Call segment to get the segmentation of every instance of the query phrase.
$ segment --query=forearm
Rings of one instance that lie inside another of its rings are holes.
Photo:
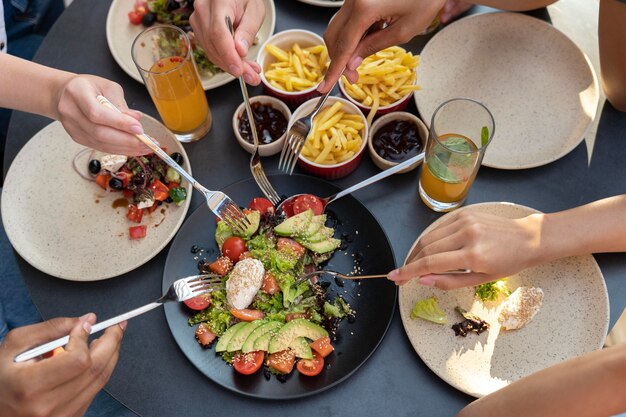
[[[621,111],[626,111],[626,53],[625,49],[626,41],[626,3],[622,3],[616,0],[600,0],[600,7],[598,31],[601,74],[602,84],[607,98],[615,108]]]
[[[569,256],[607,252],[626,252],[626,194],[601,200],[561,212],[535,216],[538,221],[539,238],[535,249],[538,263]]]
[[[489,417],[493,416],[522,417],[546,416],[557,417],[589,417],[614,415],[626,411],[626,398],[623,394],[626,390],[626,345],[618,345],[614,347],[594,352],[556,365],[519,380],[504,388],[474,402],[462,410],[456,417]]]
[[[58,119],[57,105],[61,87],[75,74],[50,68],[6,54],[0,54],[0,107],[9,108],[43,115],[51,118]]]
[[[468,0],[469,3],[486,6],[509,11],[523,11],[532,10],[544,7],[556,2],[558,0]]]

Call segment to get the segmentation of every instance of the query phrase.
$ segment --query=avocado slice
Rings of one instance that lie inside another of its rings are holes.
[[[217,352],[222,352],[226,351],[230,340],[234,335],[240,329],[248,324],[247,322],[240,322],[227,329],[224,333],[219,339],[216,345],[215,350]]]
[[[310,236],[306,237],[299,237],[295,239],[301,244],[306,243],[317,243],[332,238],[334,233],[334,229],[324,226],[322,226],[316,233]]]
[[[281,328],[276,335],[271,338],[268,351],[270,354],[278,352],[289,348],[293,340],[299,337],[304,337],[312,340],[316,340],[322,337],[327,337],[328,333],[324,328],[305,319],[300,318],[289,321]]]
[[[325,253],[332,251],[336,249],[341,245],[341,240],[334,238],[330,238],[319,242],[300,242],[304,247],[312,251],[320,254]]]
[[[305,337],[297,337],[289,344],[289,348],[293,350],[298,358],[309,359],[313,359],[312,351],[310,346]]]
[[[313,217],[313,211],[309,209],[305,211],[293,216],[288,218],[278,225],[274,227],[275,233],[282,236],[291,236],[300,234],[307,229]]]
[[[241,350],[244,343],[248,336],[257,328],[267,322],[260,320],[255,320],[247,323],[247,325],[242,327],[233,335],[228,344],[227,349],[228,352],[233,352]]]
[[[321,215],[313,216],[309,225],[307,229],[297,236],[300,238],[306,238],[314,235],[325,225],[327,217],[325,213]]]
[[[250,223],[247,227],[243,232],[233,231],[234,235],[244,238],[249,238],[258,230],[260,223],[260,218],[261,216],[259,211],[254,210],[246,211],[246,216]]]
[[[255,340],[254,344],[253,351],[257,351],[259,350],[267,352],[269,348],[269,344],[271,339],[275,334],[275,333],[276,332],[272,331],[266,333]]]
[[[269,321],[258,327],[252,331],[243,344],[241,349],[242,353],[246,353],[254,351],[259,349],[255,349],[255,344],[256,340],[267,333],[271,334],[277,332],[279,328],[283,327],[283,323],[276,321]]]

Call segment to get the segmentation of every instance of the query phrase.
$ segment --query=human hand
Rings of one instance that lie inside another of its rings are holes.
[[[143,129],[139,121],[141,113],[133,110],[129,110],[124,98],[123,91],[120,85],[106,79],[89,75],[76,75],[69,78],[60,88],[56,107],[57,119],[61,121],[65,129],[76,142],[88,147],[109,153],[131,156],[143,155],[152,152],[149,148],[136,138],[135,134],[143,134]],[[123,113],[114,112],[102,105],[97,99],[97,95],[103,95],[113,102]]]
[[[408,258],[407,265],[390,273],[388,278],[400,286],[417,277],[420,284],[447,290],[476,285],[511,275],[539,263],[539,251],[541,236],[541,214],[533,215],[519,219],[510,219],[493,215],[464,210],[451,217],[421,238]],[[472,269],[472,273],[465,275],[433,275],[437,273],[465,268]]]
[[[82,416],[95,396],[109,379],[117,362],[120,346],[126,323],[108,328],[101,337],[88,345],[87,340],[91,327],[96,321],[96,314],[90,313],[80,318],[58,318],[12,330],[6,337],[0,348],[0,409],[4,417],[33,416]],[[12,362],[16,355],[37,345],[62,337],[69,333],[70,339],[64,350],[46,359],[35,359],[21,363]]]
[[[331,62],[324,79],[318,87],[318,91],[325,93],[330,90],[340,76],[342,72],[351,83],[358,81],[358,75],[356,70],[364,58],[387,47],[405,43],[417,34],[422,32],[427,28],[443,5],[445,0],[347,0],[330,22],[324,34],[324,39],[328,49]],[[381,22],[387,25],[384,29],[374,30]]]
[[[265,11],[263,0],[195,0],[194,11],[190,17],[190,21],[195,37],[201,45],[210,61],[237,78],[243,75],[245,81],[249,84],[257,86],[260,82],[260,67],[256,62],[244,60],[246,55],[255,38],[256,34],[264,21]],[[235,30],[235,38],[232,37],[225,22],[225,16],[230,16]]]
[[[447,0],[442,10],[440,21],[443,25],[449,23],[468,10],[475,5],[467,2],[463,0]]]

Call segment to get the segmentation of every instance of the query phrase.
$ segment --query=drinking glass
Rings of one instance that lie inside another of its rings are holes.
[[[170,25],[161,25],[151,27],[141,32],[133,42],[131,50],[132,58],[166,127],[172,131],[180,142],[192,142],[201,138],[210,130],[212,123],[212,116],[193,57],[190,41],[186,33],[180,28]]]
[[[436,211],[443,212],[454,210],[463,204],[480,166],[486,150],[493,137],[495,129],[495,123],[492,115],[485,105],[475,100],[467,98],[453,98],[441,104],[434,112],[430,126],[425,158],[419,181],[419,193],[422,200],[427,206]]]

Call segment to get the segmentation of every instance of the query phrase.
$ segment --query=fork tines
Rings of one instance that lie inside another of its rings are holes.
[[[282,149],[279,161],[279,169],[284,171],[291,175],[292,174],[299,156],[304,144],[306,136],[299,134],[291,134],[287,139]]]
[[[252,173],[257,183],[261,189],[264,195],[275,205],[276,205],[280,202],[280,198],[271,184],[264,171],[260,164],[253,166]]]
[[[239,232],[243,233],[251,224],[248,218],[241,210],[232,200],[228,199],[219,209],[219,214],[222,220],[226,221],[230,228]]]

